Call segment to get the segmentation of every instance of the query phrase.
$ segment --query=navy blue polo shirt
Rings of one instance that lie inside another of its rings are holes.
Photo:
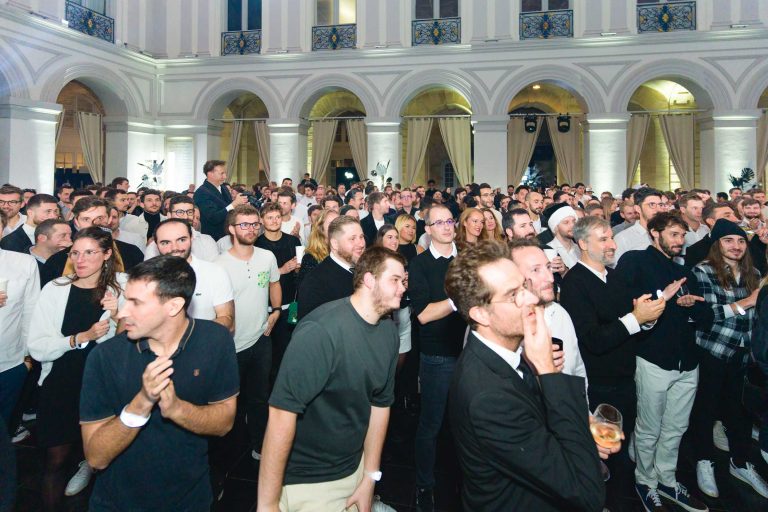
[[[209,474],[207,437],[193,433],[162,417],[159,406],[154,406],[149,420],[126,450],[116,457],[104,471],[98,472],[89,507],[90,511],[208,511],[212,501]],[[232,336],[226,328],[211,321],[190,319],[188,327],[177,350],[172,356],[174,372],[172,378],[177,396],[195,405],[205,405],[222,401],[236,395],[239,390],[238,366]],[[119,414],[141,389],[143,372],[148,364],[157,358],[146,340],[132,341],[124,333],[98,345],[90,354],[86,364],[80,402],[80,420],[84,423],[108,419]]]

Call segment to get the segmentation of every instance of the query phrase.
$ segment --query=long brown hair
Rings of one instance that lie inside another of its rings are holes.
[[[96,242],[100,249],[104,251],[111,250],[111,255],[103,264],[94,296],[94,300],[99,302],[109,288],[116,294],[122,293],[122,289],[118,283],[116,277],[116,272],[123,272],[124,266],[121,256],[113,240],[111,233],[98,227],[90,227],[78,231],[73,238],[73,243],[82,238],[87,238]],[[69,284],[73,283],[79,279],[69,258],[64,273],[67,281],[60,284]]]
[[[485,227],[485,218],[482,212],[479,208],[471,207],[463,211],[459,218],[457,234],[455,241],[458,248],[463,248],[469,244],[466,239],[466,229],[463,224],[468,220],[471,215],[475,213],[479,213],[483,221],[482,226],[482,230],[478,238],[478,241],[488,239],[488,233]]]
[[[734,286],[738,285],[729,265],[725,262],[718,239],[711,247],[705,262],[712,266],[715,272],[716,279],[722,288],[730,290]],[[759,287],[759,276],[753,271],[754,267],[749,249],[747,249],[743,257],[738,264],[740,277],[749,294]]]

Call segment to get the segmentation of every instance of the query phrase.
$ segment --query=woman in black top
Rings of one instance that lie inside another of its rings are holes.
[[[395,228],[399,237],[397,251],[404,256],[408,263],[419,254],[424,253],[424,248],[416,243],[416,218],[412,215],[405,213],[401,213],[395,220]]]
[[[96,344],[115,335],[117,327],[118,298],[122,292],[126,276],[118,273],[123,265],[114,246],[111,234],[97,227],[82,229],[75,235],[64,276],[49,283],[44,287],[32,318],[29,340],[30,355],[42,363],[39,397],[37,442],[39,446],[46,449],[42,488],[44,510],[57,511],[64,493],[69,458],[81,442],[79,419],[79,397],[86,359]],[[77,494],[86,485],[92,472],[84,460],[67,489],[67,495]]]
[[[329,255],[330,248],[328,238],[328,231],[330,223],[340,215],[332,210],[324,210],[313,224],[311,230],[304,255],[302,259],[298,275],[296,288],[298,289],[303,278],[323,260]]]

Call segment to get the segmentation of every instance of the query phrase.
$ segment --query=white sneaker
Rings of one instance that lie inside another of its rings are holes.
[[[12,443],[18,443],[26,439],[31,435],[30,431],[23,426],[24,425],[19,425],[12,438]]]
[[[746,464],[746,468],[740,468],[736,467],[731,458],[729,471],[731,475],[748,484],[759,494],[765,498],[768,498],[768,485],[758,473],[755,469],[754,465],[748,462]]]
[[[22,421],[27,422],[33,421],[37,419],[37,415],[36,412],[31,412],[29,413],[23,413],[22,417]]]
[[[376,495],[375,494],[371,509],[371,512],[397,512],[394,508],[382,502],[380,496]]]
[[[630,437],[630,439],[628,447],[628,455],[630,459],[633,463],[636,463],[635,441],[635,437],[633,432]]]
[[[69,481],[65,490],[65,496],[73,496],[79,493],[87,487],[93,474],[93,469],[88,465],[86,461],[81,461],[78,471],[75,474]]]
[[[719,497],[719,491],[716,482],[714,472],[714,462],[707,460],[699,460],[697,463],[696,473],[698,486],[702,493],[714,498]]]
[[[715,421],[713,428],[713,442],[716,447],[721,450],[728,452],[729,450],[729,444],[728,439],[726,435],[726,429],[721,421]]]

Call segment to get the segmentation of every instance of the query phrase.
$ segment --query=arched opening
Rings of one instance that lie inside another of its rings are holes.
[[[259,132],[267,129],[265,123],[269,115],[264,102],[255,94],[248,92],[242,92],[232,99],[223,110],[221,116],[223,127],[221,132],[220,159],[227,162],[230,175],[230,182],[241,184],[253,184],[268,181],[265,162],[268,158],[268,138],[259,141]]]
[[[543,187],[565,182],[574,183],[583,180],[583,140],[582,123],[587,109],[583,100],[567,89],[554,83],[538,82],[524,87],[510,102],[507,109],[510,119],[508,126],[508,174],[510,178],[509,184],[516,185],[523,183],[536,187]]]
[[[701,180],[700,157],[700,131],[695,115],[699,108],[696,98],[689,87],[676,80],[666,79],[655,79],[646,82],[636,89],[629,101],[627,108],[632,115],[629,127],[628,159],[637,161],[633,175],[629,181],[629,185],[645,184],[662,190],[689,189],[699,184]],[[675,158],[679,165],[683,169],[676,169]],[[632,144],[633,139],[641,144]],[[641,137],[645,130],[645,138]],[[676,153],[682,157],[675,157]]]
[[[443,87],[433,87],[420,92],[407,102],[401,113],[405,121],[401,130],[402,144],[402,153],[403,185],[420,184],[424,185],[430,180],[434,180],[439,188],[451,188],[467,184],[472,181],[473,141],[470,129],[465,131],[462,139],[454,142],[460,145],[457,149],[457,153],[468,153],[469,158],[467,175],[463,181],[452,160],[440,121],[449,120],[469,126],[472,109],[469,100],[455,89]]]
[[[67,182],[76,188],[81,188],[102,179],[104,166],[105,134],[102,119],[106,112],[103,103],[90,87],[74,79],[63,87],[56,100],[63,108],[56,130],[55,172],[54,179],[56,188]]]
[[[364,157],[367,153],[367,140],[364,121],[366,110],[361,100],[353,93],[344,89],[335,89],[325,92],[315,100],[310,109],[308,117],[310,122],[307,139],[307,168],[312,176],[318,183],[335,186],[343,182],[348,188],[350,183],[366,179],[368,175],[367,164]]]

